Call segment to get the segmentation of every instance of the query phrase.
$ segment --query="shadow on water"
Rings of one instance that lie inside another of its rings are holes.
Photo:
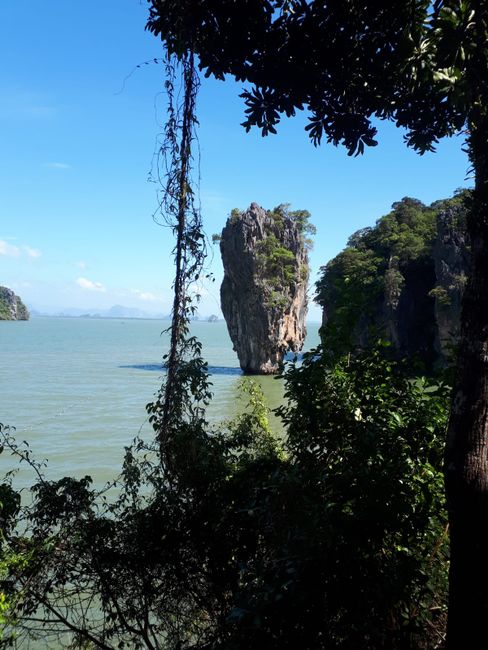
[[[300,352],[296,353],[291,352],[287,352],[284,356],[283,358],[285,362],[299,362],[303,360],[304,353]]]
[[[240,376],[244,374],[239,367],[219,366],[208,365],[208,371],[210,375]],[[165,371],[161,364],[154,363],[149,363],[145,364],[131,364],[118,366],[119,368],[128,369],[133,369],[147,371],[156,371],[164,373]],[[297,353],[289,352],[284,355],[284,362],[294,362],[299,364],[303,361],[304,353]]]
[[[222,375],[239,376],[243,374],[240,368],[236,367],[208,366],[208,371],[210,375]],[[122,365],[118,366],[119,368],[130,369],[142,370],[149,371],[157,371],[161,373],[165,373],[165,369],[159,364],[131,364],[129,365]]]

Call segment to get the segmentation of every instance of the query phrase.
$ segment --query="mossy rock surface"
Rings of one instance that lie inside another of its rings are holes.
[[[29,320],[29,313],[27,308],[19,296],[18,296],[10,289],[0,285],[0,320]]]

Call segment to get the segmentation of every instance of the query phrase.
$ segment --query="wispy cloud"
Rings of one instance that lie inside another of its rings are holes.
[[[60,162],[48,162],[43,164],[43,167],[52,169],[65,170],[70,169],[73,167],[71,165],[66,163]]]
[[[80,261],[75,262],[75,266],[83,270],[86,269],[87,266],[85,262],[80,260]]]
[[[29,246],[23,246],[23,249],[28,256],[33,259],[35,259],[39,258],[42,254],[38,249],[35,249]]]
[[[218,192],[212,191],[201,191],[201,200],[207,209],[211,208],[216,209],[223,209],[229,202],[227,197],[222,194]]]
[[[8,243],[8,241],[4,240],[0,240],[0,256],[15,258],[25,255],[32,259],[38,259],[41,255],[41,251],[32,247],[27,245],[19,246]]]
[[[14,245],[9,244],[6,240],[0,240],[0,256],[11,257],[19,257],[21,253],[20,248]]]
[[[160,300],[160,298],[154,294],[150,292],[144,291],[137,289],[131,289],[131,293],[135,295],[140,299],[144,301],[156,301]]]
[[[81,277],[76,280],[76,284],[81,288],[85,290],[99,292],[105,292],[106,290],[104,286],[100,282],[92,281],[86,278]]]
[[[57,109],[48,102],[44,98],[32,93],[2,93],[0,100],[0,118],[18,118],[43,119],[52,117],[57,113]]]

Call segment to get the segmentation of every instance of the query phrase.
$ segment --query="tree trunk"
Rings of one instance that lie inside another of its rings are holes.
[[[469,139],[471,160],[476,173],[474,200],[468,224],[472,247],[473,265],[463,303],[459,357],[446,449],[446,484],[450,525],[451,554],[447,646],[449,650],[468,650],[488,647],[487,623],[488,619],[488,186],[486,137],[488,122],[485,116],[478,116]]]

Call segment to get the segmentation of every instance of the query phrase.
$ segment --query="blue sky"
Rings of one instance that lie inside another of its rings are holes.
[[[145,0],[104,0],[29,2],[2,0],[0,8],[0,284],[11,287],[35,308],[55,310],[72,307],[95,309],[120,304],[155,312],[169,312],[171,301],[171,232],[155,224],[151,216],[157,208],[156,187],[147,180],[156,138],[164,118],[163,69],[157,64],[144,65],[127,78],[136,65],[162,55],[161,44],[144,30],[147,12]],[[304,133],[305,115],[283,122],[277,135],[263,139],[257,131],[247,134],[239,125],[244,118],[239,85],[203,79],[198,101],[201,156],[201,198],[206,234],[220,232],[232,207],[245,208],[254,200],[269,209],[282,202],[311,212],[317,233],[311,258],[312,280],[316,279],[319,267],[341,250],[350,234],[388,212],[392,203],[408,195],[428,203],[451,195],[456,188],[471,184],[461,136],[440,143],[437,153],[421,157],[404,147],[402,133],[391,124],[380,125],[380,145],[359,158],[349,158],[344,150],[325,145],[315,150]],[[215,247],[209,263],[217,281],[204,285],[200,314],[220,313],[218,291],[222,275],[219,251]],[[311,306],[310,318],[319,319],[319,308]]]

